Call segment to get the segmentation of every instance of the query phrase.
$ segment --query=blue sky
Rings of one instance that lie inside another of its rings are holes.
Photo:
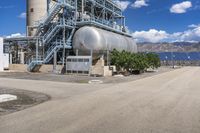
[[[124,14],[126,17],[126,23],[132,33],[134,38],[138,41],[149,41],[153,42],[166,41],[200,41],[198,33],[200,33],[200,0],[130,0],[132,1],[126,0],[116,0],[116,2],[122,6],[124,10]],[[0,14],[1,18],[0,25],[0,36],[8,36],[12,34],[26,34],[26,27],[25,29],[26,22],[25,16],[26,6],[26,0],[0,0]]]
[[[182,2],[184,0],[149,0],[149,2],[146,2],[150,5],[144,7],[133,9],[130,5],[124,13],[126,17],[127,15],[127,25],[133,30],[148,30],[153,28],[155,29],[164,30],[170,33],[178,32],[186,30],[188,27],[188,25],[200,23],[200,10],[195,10],[191,8],[185,13],[178,14],[176,13],[171,13],[169,9],[170,9],[173,4]],[[197,2],[198,0],[189,0],[193,3],[193,7]]]
[[[26,33],[26,27],[25,29],[26,23],[26,19],[24,18],[19,18],[20,14],[26,11],[26,0],[0,0],[0,32],[0,36],[9,35],[17,33],[21,33],[22,34]]]

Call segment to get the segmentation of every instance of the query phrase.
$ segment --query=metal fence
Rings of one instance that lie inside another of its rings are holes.
[[[92,65],[92,57],[90,56],[68,56],[66,62],[66,72],[69,74],[90,74],[90,70]]]

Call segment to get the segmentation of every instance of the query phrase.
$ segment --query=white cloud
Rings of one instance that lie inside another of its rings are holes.
[[[148,0],[136,0],[131,6],[134,8],[140,8],[146,6],[148,6],[147,1]]]
[[[26,13],[24,12],[22,13],[17,17],[24,19],[26,18]]]
[[[172,42],[177,42],[177,41],[181,42],[185,41],[186,42],[195,42],[200,41],[200,24],[198,25],[196,25],[192,24],[194,25],[189,25],[190,29],[187,30],[182,32],[177,32],[170,34],[165,31],[153,29],[151,29],[148,31],[137,31],[133,33],[132,34],[133,38],[134,38],[139,42],[165,42],[163,41]]]
[[[115,0],[114,2],[121,7],[122,11],[126,10],[128,7],[128,5],[131,3],[128,1]]]
[[[10,9],[16,7],[13,5],[9,5],[5,6],[0,6],[0,9]]]
[[[187,27],[192,28],[196,28],[200,26],[200,24],[196,25],[197,24],[192,24]]]
[[[182,13],[186,13],[188,9],[192,7],[192,3],[189,1],[186,1],[172,5],[171,9],[170,7],[170,12],[173,13],[181,14]]]
[[[161,30],[159,31],[155,29],[151,29],[148,31],[137,31],[133,33],[132,34],[133,38],[136,38],[137,41],[142,42],[158,42],[163,40],[167,38],[168,38],[168,34],[164,31]]]
[[[173,40],[182,41],[200,41],[200,25],[197,26],[191,29],[187,30],[183,32],[180,32],[174,33],[169,37]]]
[[[24,37],[26,35],[24,34],[19,33],[15,33],[7,36],[4,37],[7,38],[11,38],[20,37]]]

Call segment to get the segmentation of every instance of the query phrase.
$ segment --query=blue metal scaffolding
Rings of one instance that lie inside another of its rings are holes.
[[[58,57],[64,66],[65,60],[67,55],[66,50],[69,50],[73,48],[72,41],[73,36],[76,31],[80,28],[84,26],[92,26],[96,27],[110,31],[126,36],[131,37],[130,33],[125,25],[125,18],[122,14],[122,10],[114,1],[110,0],[56,0],[52,5],[51,0],[48,0],[48,6],[47,4],[48,9],[47,13],[41,20],[37,21],[33,27],[35,28],[36,32],[33,38],[36,46],[35,56],[34,54],[29,60],[28,63],[28,71],[37,71],[42,64],[47,64],[51,62],[56,52],[61,52],[63,57]],[[39,50],[39,46],[43,46],[43,51]],[[6,41],[9,42],[9,39]]]

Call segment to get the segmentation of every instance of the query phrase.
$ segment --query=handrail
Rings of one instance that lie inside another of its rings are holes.
[[[49,29],[44,36],[45,39],[53,30],[57,25],[55,22],[53,25],[52,23],[52,25]]]
[[[52,14],[58,7],[62,8],[63,5],[73,7],[75,6],[75,2],[66,0],[64,0],[59,2],[58,2],[54,4],[50,7],[49,12],[48,12],[43,16],[45,17],[43,17],[38,21],[34,22],[37,24],[35,25],[39,25],[45,22]]]
[[[47,37],[51,35],[52,32],[56,30],[58,26],[73,26],[73,24],[74,24],[72,20],[65,20],[65,24],[61,23],[64,22],[62,20],[58,22],[53,24],[52,25],[43,37],[45,41]]]
[[[37,56],[36,55],[32,56],[28,61],[28,64],[31,64],[33,62],[37,62],[38,61],[39,62],[43,60],[43,57],[41,56]]]
[[[80,18],[80,19],[79,23],[84,22],[93,22],[105,25],[109,27],[114,29],[115,30],[121,31],[122,33],[122,29],[121,26],[116,24],[110,23],[110,21],[103,19],[102,19],[98,17],[94,16],[95,17],[86,18],[88,19]],[[119,27],[121,28],[118,28]]]
[[[37,23],[38,25],[45,22],[45,20],[49,18],[50,15],[56,8],[57,7],[60,5],[56,3],[54,4],[53,4],[49,10],[49,12],[48,12],[44,15],[45,16],[40,19],[41,20],[36,21],[36,25]]]

